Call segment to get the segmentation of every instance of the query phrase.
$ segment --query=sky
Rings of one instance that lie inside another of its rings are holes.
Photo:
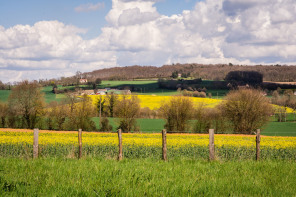
[[[161,66],[165,64],[180,63],[228,64],[229,63],[245,65],[266,64],[282,64],[295,65],[296,59],[296,4],[294,0],[138,0],[18,0],[0,0],[0,81],[5,82],[12,82],[24,80],[45,79],[73,76],[77,71],[85,72],[118,66],[143,65]]]

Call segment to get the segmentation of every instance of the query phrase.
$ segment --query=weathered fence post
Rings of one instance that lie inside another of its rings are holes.
[[[215,152],[214,137],[214,129],[209,129],[209,159],[211,160],[215,160]]]
[[[257,161],[260,160],[260,143],[261,139],[260,134],[260,129],[257,129],[256,138],[256,159]]]
[[[166,134],[167,132],[164,128],[162,131],[162,156],[164,161],[167,161],[167,149],[166,138]]]
[[[39,146],[38,144],[39,130],[38,128],[35,128],[34,131],[33,147],[33,158],[38,158],[38,150]]]
[[[122,151],[123,153],[122,148],[122,130],[120,129],[118,129],[118,135],[119,143],[119,147],[118,160],[121,161],[123,157],[123,155]]]
[[[79,160],[82,156],[82,129],[79,129],[78,134],[78,139],[79,149],[78,158]]]

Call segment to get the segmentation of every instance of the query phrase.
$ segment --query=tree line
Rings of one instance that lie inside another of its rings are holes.
[[[91,72],[84,73],[83,75],[89,78],[100,78],[104,80],[129,80],[141,78],[176,78],[181,73],[181,77],[185,77],[200,78],[208,80],[224,80],[227,74],[232,71],[255,71],[261,73],[263,76],[263,81],[271,81],[292,82],[296,81],[296,65],[258,65],[252,66],[244,65],[222,64],[209,65],[201,64],[179,64],[165,65],[160,67],[148,66],[137,66],[119,67],[96,70]]]
[[[0,113],[1,127],[20,128],[27,128],[31,129],[37,127],[41,129],[60,130],[77,130],[81,128],[85,131],[97,131],[93,117],[99,118],[99,131],[111,131],[112,127],[109,123],[108,117],[116,117],[118,121],[118,127],[125,132],[136,131],[140,130],[137,124],[137,118],[143,117],[154,118],[162,118],[166,120],[165,128],[169,131],[174,131],[179,132],[190,131],[203,133],[208,131],[209,128],[213,128],[219,133],[230,132],[250,134],[267,122],[273,111],[268,98],[265,97],[260,90],[252,89],[245,89],[233,90],[227,95],[226,100],[219,105],[213,108],[208,108],[203,104],[195,105],[190,97],[180,95],[172,97],[165,102],[163,102],[158,110],[151,110],[147,108],[140,109],[140,101],[136,95],[120,95],[112,94],[104,96],[98,96],[94,102],[89,96],[85,95],[77,97],[72,94],[67,94],[66,98],[61,102],[52,102],[46,105],[39,84],[34,82],[23,81],[13,88],[10,95],[7,103],[0,103]]]

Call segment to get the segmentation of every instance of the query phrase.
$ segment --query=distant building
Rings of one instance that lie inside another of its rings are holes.
[[[83,90],[82,95],[86,94],[87,95],[94,95],[94,90]]]
[[[79,83],[81,84],[89,82],[86,80],[88,79],[79,79]]]
[[[106,95],[106,92],[104,91],[99,91],[95,94],[98,95]]]

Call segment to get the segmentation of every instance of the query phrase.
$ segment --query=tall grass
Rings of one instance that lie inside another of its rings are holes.
[[[40,159],[36,160],[14,159],[6,159],[0,159],[0,194],[3,196],[294,196],[296,192],[296,166],[295,162],[271,161],[258,162],[250,161],[211,162],[186,159],[180,159],[168,162],[152,159],[131,159],[120,162],[110,159],[92,159],[88,158],[80,160],[68,159]]]

